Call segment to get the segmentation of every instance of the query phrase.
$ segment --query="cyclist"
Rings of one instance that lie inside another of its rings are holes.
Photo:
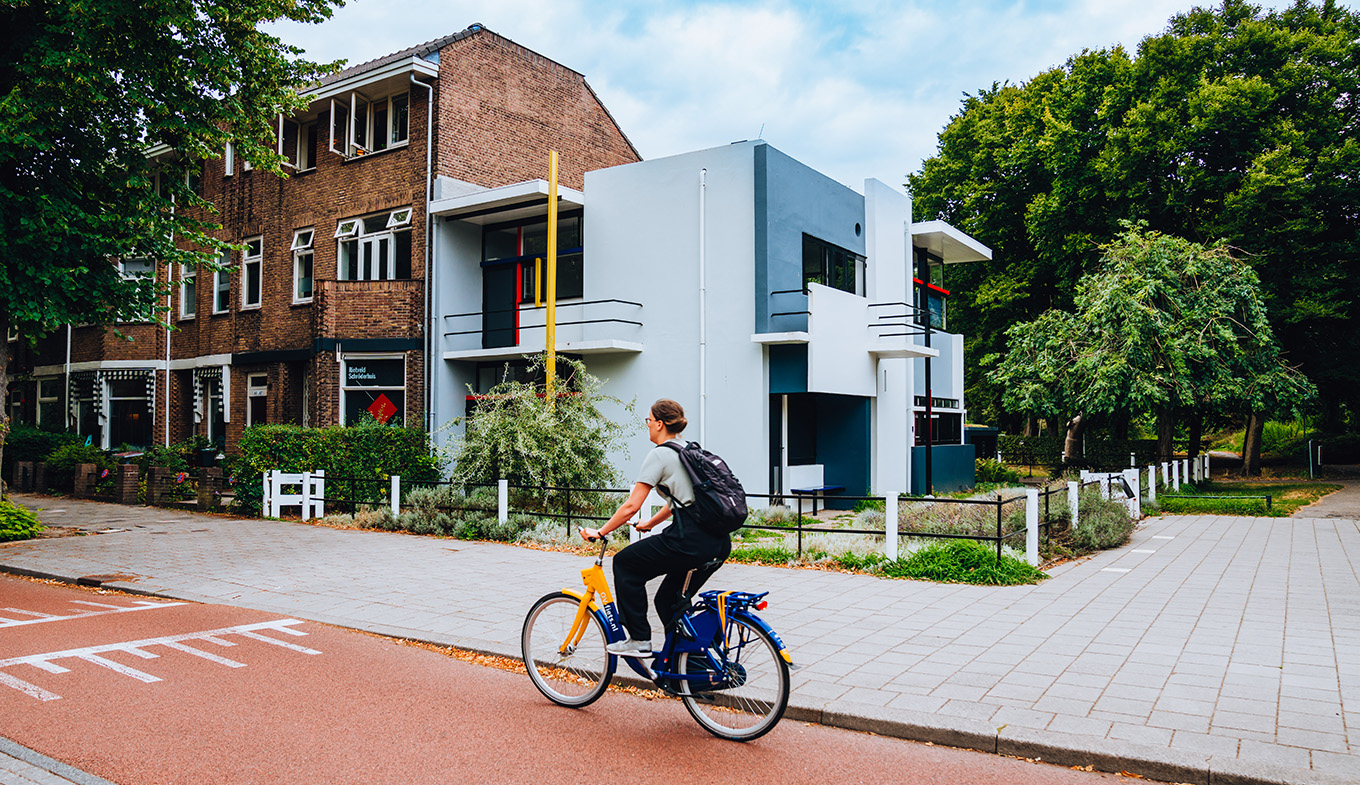
[[[715,560],[725,560],[732,549],[729,535],[709,533],[685,508],[694,501],[693,485],[676,450],[662,445],[671,440],[686,445],[679,437],[687,424],[681,404],[665,398],[655,401],[645,421],[649,439],[656,447],[647,454],[630,496],[600,529],[580,529],[581,536],[590,541],[620,528],[640,510],[651,488],[655,488],[668,503],[655,515],[635,527],[646,532],[674,515],[675,521],[657,536],[645,538],[624,548],[613,559],[615,590],[620,619],[629,639],[607,645],[610,654],[641,658],[651,655],[651,630],[647,614],[645,582],[660,575],[665,576],[654,598],[659,618],[667,625],[685,608],[681,592],[688,570],[696,570],[690,582],[690,591],[697,591],[716,569],[696,569]]]

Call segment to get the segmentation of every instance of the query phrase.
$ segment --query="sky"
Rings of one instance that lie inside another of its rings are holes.
[[[267,29],[319,62],[345,58],[350,66],[453,33],[476,23],[583,74],[643,157],[655,158],[758,138],[857,191],[869,176],[898,187],[936,150],[938,134],[958,111],[964,94],[986,89],[996,82],[1022,83],[1084,50],[1123,46],[1132,51],[1144,37],[1162,32],[1171,16],[1207,2],[1188,0],[777,0],[759,2],[607,0],[351,0],[322,25],[277,24]],[[1263,6],[1282,9],[1285,0],[1266,0]]]

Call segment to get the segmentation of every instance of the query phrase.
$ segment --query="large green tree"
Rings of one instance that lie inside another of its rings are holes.
[[[211,264],[222,244],[211,237],[210,209],[192,187],[205,159],[219,158],[228,141],[257,168],[282,174],[271,142],[276,115],[302,106],[297,90],[331,68],[306,61],[299,50],[258,29],[260,23],[284,19],[315,23],[329,17],[338,0],[3,0],[0,9],[0,169],[0,330],[17,329],[28,338],[69,323],[109,324],[121,317],[143,319],[154,312],[167,284],[145,277],[123,277],[115,261],[142,257],[158,264]],[[8,342],[0,342],[0,392],[7,388]],[[0,449],[6,428],[6,413],[0,410]]]
[[[939,150],[910,181],[918,216],[948,219],[994,247],[994,261],[951,268],[951,322],[968,336],[970,409],[1003,417],[1002,389],[986,372],[1008,349],[1006,326],[1033,319],[1049,307],[1070,308],[1077,278],[1097,265],[1100,244],[1115,236],[1119,219],[1143,219],[1153,229],[1206,244],[1224,238],[1257,272],[1280,346],[1320,388],[1323,412],[1334,427],[1344,406],[1360,417],[1360,327],[1350,314],[1360,300],[1360,273],[1355,264],[1360,226],[1360,148],[1355,139],[1360,81],[1360,14],[1331,2],[1300,0],[1285,10],[1267,12],[1240,0],[1175,16],[1164,33],[1143,40],[1132,58],[1121,48],[1083,53],[1019,86],[1001,86],[970,97],[940,136]]]
[[[1156,412],[1159,423],[1159,452],[1171,453],[1171,427],[1177,416],[1200,423],[1206,415],[1230,412],[1256,416],[1264,412],[1293,413],[1315,395],[1313,384],[1282,362],[1253,269],[1220,245],[1211,247],[1127,225],[1115,241],[1104,247],[1099,269],[1077,282],[1073,311],[1054,309],[1008,330],[1010,350],[990,375],[1005,391],[1005,405],[1068,419],[1067,458],[1079,448],[1081,432],[1091,415],[1117,416],[1137,412]]]

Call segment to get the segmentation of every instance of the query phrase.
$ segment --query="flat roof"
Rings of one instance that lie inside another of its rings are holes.
[[[539,216],[547,213],[549,183],[545,180],[536,179],[433,201],[430,205],[429,214],[457,219],[481,225]],[[559,210],[565,208],[572,209],[584,207],[585,200],[583,192],[558,185]]]
[[[916,222],[910,225],[913,246],[924,249],[942,259],[944,263],[958,263],[988,260],[992,259],[991,249],[945,221]]]

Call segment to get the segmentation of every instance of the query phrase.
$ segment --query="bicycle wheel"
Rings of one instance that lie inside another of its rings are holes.
[[[526,617],[521,637],[523,658],[533,684],[550,700],[562,706],[581,707],[590,704],[604,693],[612,677],[603,625],[593,613],[588,615],[585,630],[578,643],[563,654],[561,649],[573,625],[580,603],[579,599],[564,593],[553,593],[545,596],[535,603]]]
[[[786,709],[790,691],[789,669],[769,635],[754,625],[741,619],[729,618],[726,630],[725,653],[715,648],[711,651],[715,661],[725,663],[725,672],[711,689],[699,682],[679,681],[679,691],[685,707],[701,726],[715,735],[729,740],[748,741],[765,734],[775,726]],[[683,653],[678,659],[676,672],[689,675],[709,675],[714,670],[705,654]]]

